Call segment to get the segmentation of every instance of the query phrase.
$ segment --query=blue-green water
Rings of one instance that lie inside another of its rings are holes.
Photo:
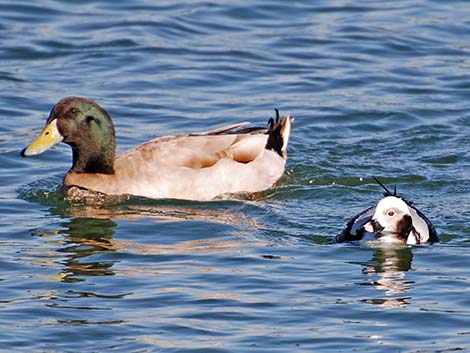
[[[148,1],[5,1],[0,1],[0,269],[0,351],[35,352],[435,352],[470,351],[469,203],[470,187],[470,5],[465,1]],[[22,159],[18,152],[38,134],[52,106],[62,97],[72,95],[92,97],[114,116],[120,152],[156,136],[210,128],[246,120],[262,125],[277,109],[295,115],[286,174],[277,186],[254,199],[217,201],[205,203],[138,199],[94,205],[73,204],[63,201],[58,188],[72,158],[68,146],[62,145],[33,159]],[[329,245],[348,219],[380,198],[381,191],[371,178],[374,174],[409,198],[432,220],[442,239],[438,245],[384,249],[348,244]]]

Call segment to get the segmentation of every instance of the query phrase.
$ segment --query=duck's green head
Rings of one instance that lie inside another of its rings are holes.
[[[29,145],[20,152],[23,157],[39,154],[61,141],[71,146],[73,151],[73,165],[71,171],[81,173],[99,173],[112,174],[115,151],[115,133],[112,121],[108,113],[92,100],[79,97],[68,97],[59,101],[53,108],[40,135]]]

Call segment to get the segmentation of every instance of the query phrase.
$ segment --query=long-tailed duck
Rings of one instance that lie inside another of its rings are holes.
[[[427,244],[438,242],[439,240],[436,230],[428,218],[408,201],[401,197],[397,196],[395,188],[393,193],[384,186],[378,179],[374,178],[377,183],[385,190],[384,197],[376,205],[365,210],[354,217],[348,222],[342,232],[334,238],[337,243],[344,242],[362,240],[374,240],[386,243]]]

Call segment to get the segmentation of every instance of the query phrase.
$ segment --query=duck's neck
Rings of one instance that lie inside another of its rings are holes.
[[[113,169],[115,155],[114,148],[114,143],[111,143],[107,146],[94,146],[95,148],[88,146],[72,146],[73,154],[73,165],[70,171],[77,173],[91,173],[110,174],[114,174],[114,167]]]

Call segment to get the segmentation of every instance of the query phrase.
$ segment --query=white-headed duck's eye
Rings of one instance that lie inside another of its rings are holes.
[[[396,213],[392,210],[389,210],[387,213],[387,214],[389,217],[393,217],[395,214]]]

